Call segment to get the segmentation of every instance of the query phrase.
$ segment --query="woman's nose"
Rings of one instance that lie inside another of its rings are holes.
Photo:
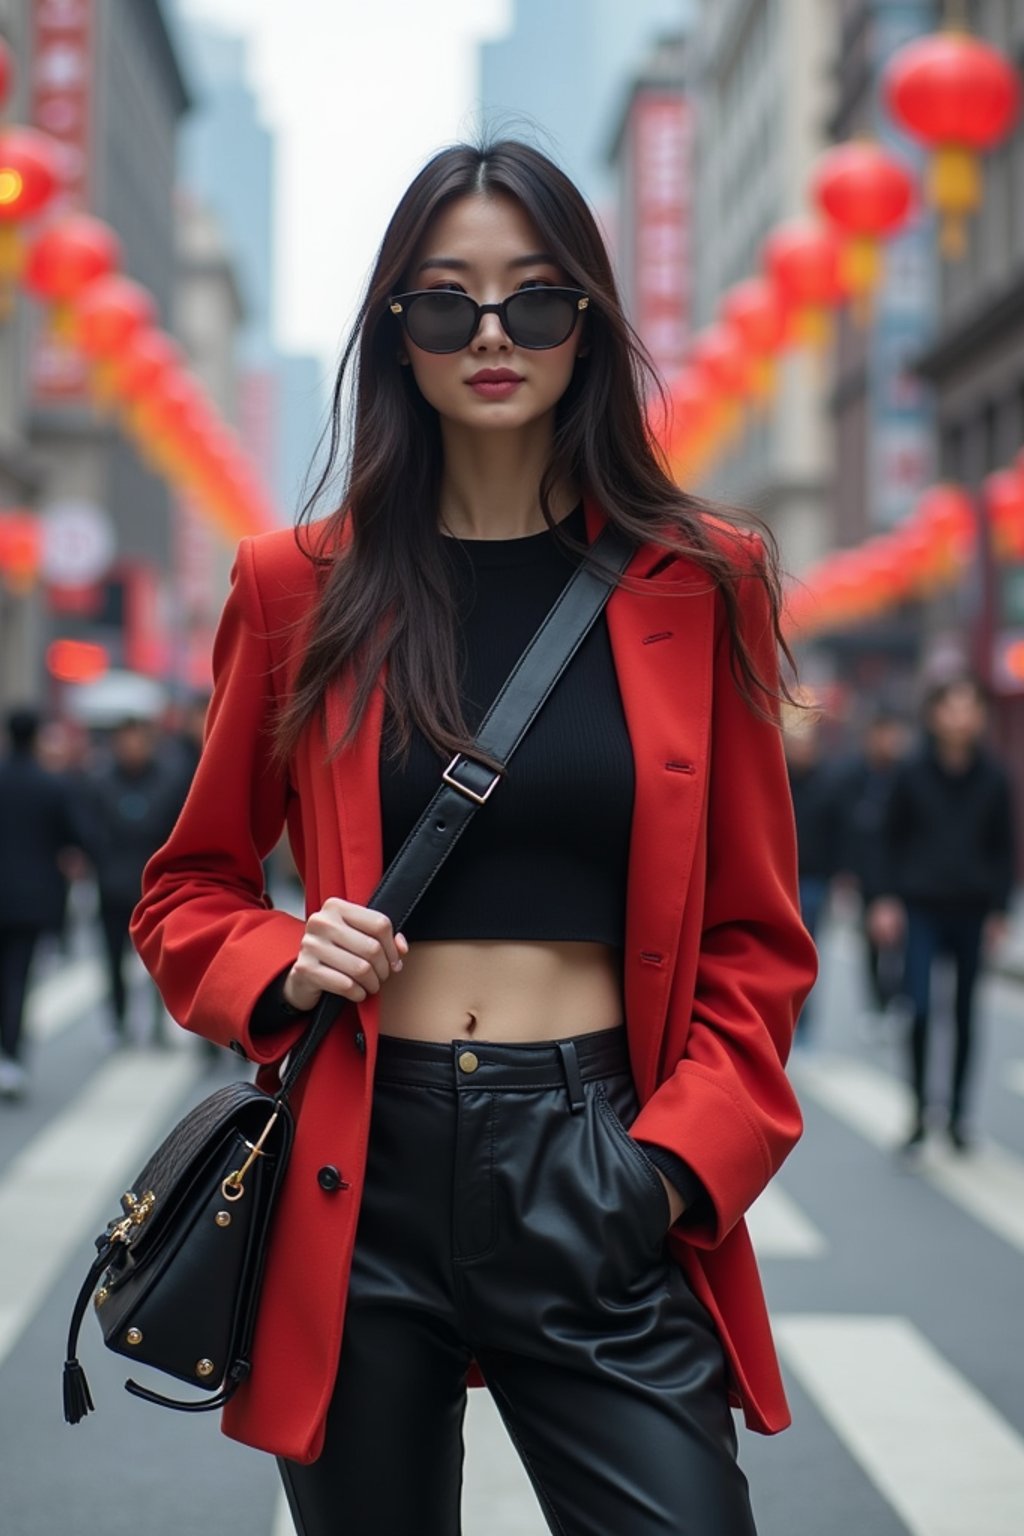
[[[495,346],[510,346],[511,344],[498,315],[493,312],[482,315],[473,343],[474,348],[487,348]]]

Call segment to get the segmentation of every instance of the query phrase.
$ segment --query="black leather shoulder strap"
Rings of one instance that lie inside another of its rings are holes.
[[[580,563],[518,661],[479,727],[474,744],[506,766],[548,696],[602,611],[615,583],[588,566]],[[366,905],[386,913],[399,931],[480,807],[499,786],[501,777],[468,754],[458,754],[443,772],[441,784],[392,861]],[[291,1056],[278,1097],[285,1099],[346,1002],[333,994],[324,994],[314,1013],[309,1029]],[[590,549],[612,577],[624,571],[636,547],[610,522]]]

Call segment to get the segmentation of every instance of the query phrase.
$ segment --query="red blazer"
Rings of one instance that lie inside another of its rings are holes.
[[[636,790],[628,869],[624,970],[625,1014],[640,1109],[632,1134],[672,1149],[697,1172],[711,1199],[706,1225],[670,1235],[672,1252],[720,1329],[731,1368],[733,1400],[756,1430],[775,1433],[790,1421],[744,1214],[801,1134],[801,1116],[784,1068],[797,1012],[816,975],[816,952],[800,920],[792,808],[778,730],[752,713],[731,677],[729,635],[718,590],[695,565],[644,544],[627,568],[650,588],[643,596],[618,588],[607,602],[607,625],[635,760]],[[297,955],[303,923],[269,906],[261,863],[286,825],[311,912],[333,894],[366,904],[383,871],[377,763],[384,702],[379,681],[357,740],[328,765],[321,726],[308,727],[286,772],[271,765],[267,727],[275,701],[288,687],[315,588],[311,565],[284,530],[241,542],[214,650],[215,687],[201,762],[176,828],[147,866],[131,933],[171,1012],[184,1026],[224,1045],[240,1044],[270,1084],[299,1029],[253,1040],[247,1023],[260,993]],[[224,1411],[224,1431],[247,1444],[305,1463],[317,1458],[339,1360],[348,1276],[364,1173],[379,1011],[373,995],[346,1008],[300,1085],[296,1139],[275,1222],[254,1343],[254,1371]],[[776,673],[776,655],[761,583],[744,577],[738,587],[745,632],[764,676]],[[326,721],[332,741],[340,737],[351,695],[348,683],[329,691]],[[339,1193],[321,1190],[316,1172],[334,1163],[348,1184]],[[606,521],[599,506],[586,502],[587,533],[592,542]]]

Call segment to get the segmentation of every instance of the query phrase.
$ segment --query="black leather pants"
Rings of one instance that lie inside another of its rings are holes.
[[[754,1528],[727,1398],[723,1350],[712,1323],[667,1252],[668,1202],[656,1170],[626,1131],[637,1108],[622,1027],[541,1045],[454,1041],[450,1045],[382,1038],[376,1075],[368,1169],[358,1228],[339,1373],[322,1457],[310,1466],[279,1462],[299,1536],[459,1536],[466,1365],[476,1358],[553,1531],[563,1536],[752,1536]]]

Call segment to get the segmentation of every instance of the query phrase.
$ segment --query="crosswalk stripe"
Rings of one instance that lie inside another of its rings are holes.
[[[962,1536],[965,1528],[990,1536],[1019,1536],[1024,1500],[1024,1441],[982,1396],[904,1317],[789,1316],[776,1319],[775,1330],[786,1363],[857,1460],[915,1536]]]
[[[192,1051],[174,1050],[158,1055],[121,1052],[98,1070],[64,1112],[12,1159],[0,1185],[0,1226],[8,1253],[18,1260],[0,1266],[0,1360],[1,1364],[54,1281],[94,1233],[98,1222],[116,1213],[118,1181],[131,1176],[153,1146],[155,1130],[167,1120],[201,1070]],[[103,1202],[111,1209],[99,1211]]]
[[[28,996],[25,1013],[25,1028],[30,1039],[37,1041],[49,1039],[65,1030],[102,1000],[106,984],[103,968],[98,957],[88,956],[71,960],[33,986]]]
[[[747,1213],[747,1221],[755,1250],[759,1258],[816,1258],[826,1252],[828,1245],[821,1231],[813,1224],[796,1203],[775,1181],[767,1186]]]
[[[928,1145],[914,1163],[921,1177],[1018,1250],[1024,1253],[1024,1160],[993,1143],[983,1143],[964,1158]],[[804,1060],[793,1065],[793,1076],[816,1101],[878,1148],[890,1151],[907,1131],[909,1099],[906,1090],[890,1076],[855,1059],[832,1056]]]

